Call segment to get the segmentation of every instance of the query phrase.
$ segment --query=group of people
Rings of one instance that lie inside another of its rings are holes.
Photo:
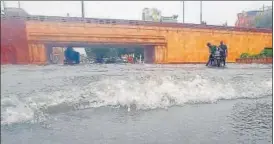
[[[226,59],[228,51],[227,50],[227,46],[222,42],[224,41],[221,41],[219,46],[212,45],[211,43],[207,43],[207,47],[209,48],[209,57],[208,61],[206,65],[207,67],[210,64],[212,64],[214,60],[214,56],[217,54],[219,54],[223,61],[224,67],[226,64]]]

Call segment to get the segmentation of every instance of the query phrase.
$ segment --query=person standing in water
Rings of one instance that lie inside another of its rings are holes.
[[[219,49],[220,48],[222,53],[221,53],[223,58],[224,66],[226,65],[227,49],[227,47],[223,42],[222,40],[220,43]]]
[[[78,64],[80,63],[80,56],[79,52],[74,51],[74,50],[71,46],[67,46],[69,47],[65,50],[65,53],[64,51],[66,63],[73,64],[73,63]]]

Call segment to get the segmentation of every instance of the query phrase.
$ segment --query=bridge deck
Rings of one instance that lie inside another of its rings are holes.
[[[6,16],[4,15],[0,17],[2,20],[9,19],[23,19],[27,21],[35,21],[56,22],[79,22],[97,24],[106,24],[117,25],[121,25],[150,26],[164,27],[181,28],[186,28],[207,29],[221,30],[230,31],[236,31],[253,32],[268,33],[272,33],[272,29],[258,28],[249,28],[241,27],[227,26],[207,25],[202,24],[178,23],[172,23],[154,22],[150,21],[134,20],[113,19],[109,19],[91,18],[71,17],[50,16],[35,15],[21,16]]]

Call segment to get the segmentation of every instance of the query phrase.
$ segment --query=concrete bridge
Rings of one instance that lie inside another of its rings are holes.
[[[253,53],[258,53],[265,47],[272,47],[272,30],[266,29],[243,28],[193,24],[164,23],[130,20],[106,19],[83,18],[75,17],[38,16],[30,15],[19,16],[9,15],[5,15],[1,17],[1,64],[11,63],[18,64],[44,64],[48,62],[50,52],[53,46],[66,46],[71,45],[79,47],[83,46],[96,47],[100,46],[109,47],[130,47],[132,46],[145,48],[145,61],[155,63],[205,63],[208,57],[208,49],[205,44],[208,42],[218,45],[220,41],[224,41],[228,47],[228,61],[232,62],[244,52]]]

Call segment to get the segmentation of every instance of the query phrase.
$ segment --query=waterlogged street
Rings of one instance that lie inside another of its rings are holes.
[[[9,144],[25,143],[32,144],[57,144],[62,143],[73,144],[77,143],[86,144],[93,143],[97,144],[102,143],[114,144],[127,143],[137,144],[142,143],[189,143],[194,144],[198,143],[211,144],[215,143],[234,144],[238,143],[245,144],[272,144],[272,65],[261,65],[257,64],[247,65],[230,64],[225,68],[208,68],[203,65],[150,65],[146,64],[134,65],[126,64],[110,65],[88,65],[66,66],[60,65],[38,66],[28,65],[24,66],[6,65],[1,67],[1,125],[2,143]]]

